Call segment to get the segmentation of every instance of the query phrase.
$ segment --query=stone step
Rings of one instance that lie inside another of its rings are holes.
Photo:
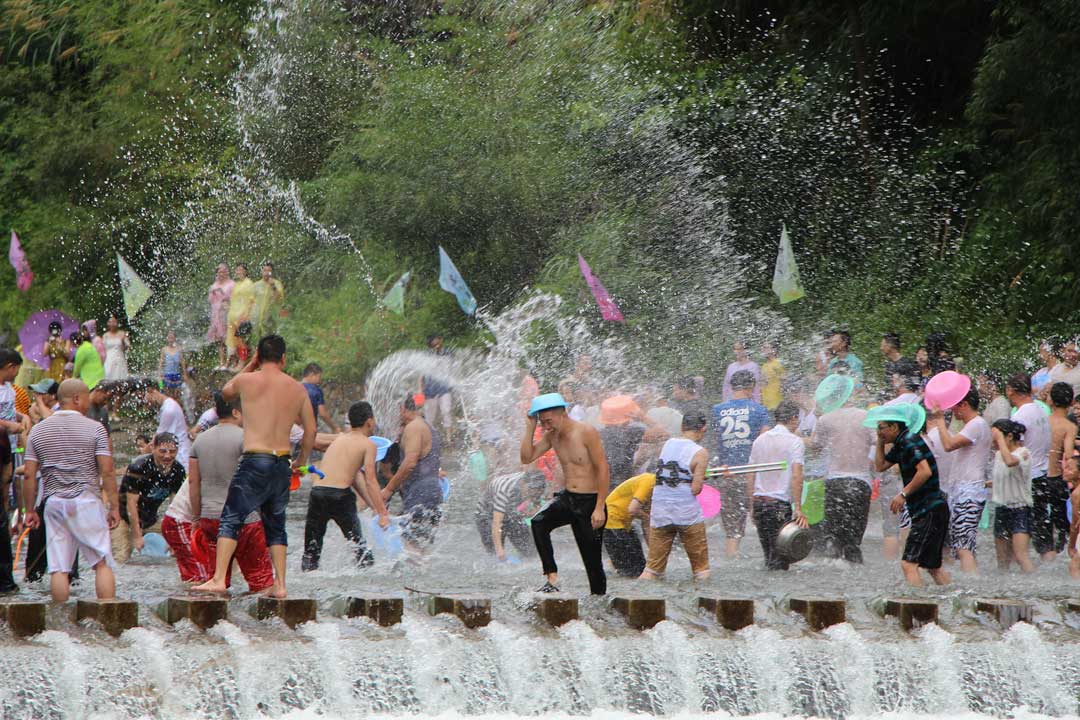
[[[299,625],[308,622],[315,622],[317,618],[317,604],[314,599],[306,598],[288,598],[282,599],[266,597],[259,597],[255,607],[255,617],[260,620],[279,617],[291,628],[295,628]]]
[[[791,597],[789,601],[789,609],[804,616],[807,623],[813,630],[819,631],[831,626],[846,622],[846,601],[840,599],[816,597]]]
[[[139,605],[135,602],[115,599],[107,600],[97,600],[79,599],[76,604],[76,620],[94,619],[111,635],[120,636],[125,630],[138,626],[139,622]]]
[[[737,631],[754,624],[755,607],[753,599],[708,596],[698,596],[697,601],[698,608],[707,611],[724,628],[733,631]]]
[[[187,619],[200,628],[205,630],[213,626],[218,622],[226,619],[228,614],[228,599],[202,596],[178,596],[168,598],[165,605],[165,620],[172,625],[183,619]]]
[[[989,614],[1005,628],[1009,627],[1018,622],[1032,623],[1033,610],[1031,605],[1023,601],[1004,598],[984,598],[975,600],[975,612]]]
[[[346,597],[344,613],[345,617],[367,617],[384,627],[399,624],[402,619],[404,607],[404,598],[400,595],[364,593]]]
[[[544,621],[553,626],[560,626],[579,618],[579,602],[577,598],[567,594],[555,593],[536,593],[534,603],[536,612]]]
[[[927,601],[915,598],[891,598],[886,600],[884,608],[884,616],[897,617],[903,629],[908,630],[938,621],[939,605],[935,602]]]
[[[491,599],[487,597],[459,594],[449,594],[447,595],[435,595],[428,598],[427,610],[430,615],[451,614],[459,618],[466,627],[471,629],[485,626],[489,624],[491,619]]]
[[[22,637],[29,637],[42,632],[46,629],[46,604],[42,602],[11,602],[0,605],[0,619],[4,620],[15,635]]]
[[[626,618],[629,625],[637,629],[646,629],[651,628],[666,619],[666,601],[660,598],[617,596],[611,600],[611,607]]]

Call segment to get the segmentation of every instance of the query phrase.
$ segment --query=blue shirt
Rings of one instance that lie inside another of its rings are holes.
[[[931,470],[931,476],[922,486],[907,497],[906,503],[909,514],[912,519],[920,517],[935,507],[945,503],[945,498],[940,488],[938,469],[933,453],[920,435],[905,431],[897,439],[885,457],[886,461],[898,465],[902,480],[905,486],[912,480],[921,461],[926,460]]]
[[[303,385],[306,390],[312,405],[315,416],[318,418],[319,411],[319,407],[326,404],[323,393],[319,385],[312,383],[303,383]]]
[[[768,410],[762,405],[750,399],[737,399],[714,405],[713,410],[712,433],[714,440],[713,445],[720,465],[739,465],[748,463],[754,440],[759,436],[763,428],[769,425],[770,417]]]

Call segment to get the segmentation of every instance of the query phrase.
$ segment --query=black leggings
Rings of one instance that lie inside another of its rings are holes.
[[[849,562],[863,563],[861,544],[867,525],[871,496],[871,486],[858,478],[831,478],[825,480],[824,532],[831,545],[830,551],[833,557],[839,557]]]
[[[314,487],[310,493],[305,529],[305,543],[302,561],[302,570],[306,571],[318,569],[322,551],[325,532],[329,521],[333,520],[341,530],[345,538],[355,545],[355,556],[357,564],[362,567],[371,566],[374,561],[363,537],[356,507],[356,496],[351,488]]]
[[[609,557],[619,576],[638,578],[646,568],[646,558],[642,548],[642,543],[636,529],[631,526],[624,529],[604,529],[604,545],[607,550]]]
[[[555,494],[551,501],[532,517],[531,526],[534,542],[541,559],[544,574],[558,573],[550,537],[552,530],[570,524],[589,580],[591,594],[606,595],[606,577],[602,563],[603,527],[594,530],[590,519],[596,506],[597,494],[574,493],[565,490]]]

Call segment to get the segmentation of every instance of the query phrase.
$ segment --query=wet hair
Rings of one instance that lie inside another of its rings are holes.
[[[138,433],[135,437],[135,442],[143,444],[151,442],[151,436],[146,433]]]
[[[170,432],[163,432],[155,434],[152,443],[154,447],[160,447],[161,445],[168,444],[176,445],[178,447],[179,443],[176,435]]]
[[[885,332],[882,337],[883,341],[890,347],[899,350],[901,346],[901,339],[899,334],[894,332]]]
[[[922,377],[917,373],[903,372],[905,373],[900,373],[902,382],[906,389],[914,391],[918,391],[922,385]]]
[[[322,374],[323,370],[321,366],[317,363],[312,362],[305,366],[303,372],[303,376],[306,376],[318,374]]]
[[[241,338],[245,338],[249,337],[253,330],[253,324],[249,321],[245,321],[238,324],[236,331],[236,335]]]
[[[23,363],[23,357],[16,351],[9,348],[0,348],[0,368],[6,367],[10,365],[21,366]]]
[[[1058,382],[1053,384],[1050,390],[1050,397],[1052,405],[1059,408],[1067,408],[1072,404],[1075,394],[1071,385],[1064,382]]]
[[[403,402],[403,408],[407,411],[413,412],[417,410],[418,408],[417,404],[413,396],[411,394],[406,396]]]
[[[54,320],[54,321],[50,322],[49,327],[50,335],[55,330],[62,331],[62,325],[60,322]]]
[[[274,267],[271,261],[266,261],[262,263],[261,267],[264,268],[270,268],[272,273],[274,271]]]
[[[426,345],[430,347],[433,342],[437,339],[443,339],[443,336],[439,333],[435,333],[427,336],[426,341]]]
[[[851,337],[850,333],[846,330],[839,329],[835,329],[831,331],[830,336],[840,336],[843,341],[846,348],[850,348],[851,344]]]
[[[732,389],[737,390],[753,388],[756,384],[756,380],[752,372],[745,370],[739,370],[732,374],[730,382]]]
[[[1040,347],[1045,347],[1051,354],[1060,359],[1061,357],[1061,352],[1065,343],[1060,336],[1049,336],[1039,343]]]
[[[1002,386],[1001,374],[997,371],[988,369],[980,372],[979,375],[986,378],[987,380],[995,389],[1000,390]]]
[[[797,403],[791,400],[784,400],[779,404],[774,412],[775,417],[777,424],[784,424],[799,417],[800,409]]]
[[[349,423],[352,428],[358,428],[364,425],[370,418],[374,417],[373,409],[369,402],[365,401],[360,401],[351,405],[348,411],[348,419]]]
[[[245,263],[237,263],[234,267],[234,272],[236,268],[243,268],[246,274],[248,273],[248,269]]]
[[[978,411],[980,402],[980,396],[977,387],[973,386],[961,402],[967,404],[973,411]]]
[[[692,376],[685,376],[675,381],[675,388],[696,392],[697,386],[696,379]]]
[[[998,429],[1003,435],[1010,436],[1016,441],[1020,441],[1026,432],[1026,426],[1021,423],[1009,419],[1003,418],[994,422],[992,427]]]
[[[214,407],[219,419],[229,418],[234,410],[240,410],[241,406],[238,398],[230,401],[225,399],[221,391],[214,391],[213,394]]]
[[[397,442],[394,442],[389,446],[382,462],[388,465],[392,473],[396,473],[400,466],[402,455],[401,445]]]
[[[1022,373],[1018,373],[1009,377],[1006,383],[1006,388],[1010,388],[1015,392],[1024,395],[1030,395],[1032,391],[1030,374]]]
[[[681,429],[684,431],[699,431],[705,428],[708,423],[708,410],[703,406],[695,406],[685,410],[681,423]]]
[[[286,353],[286,344],[284,339],[280,335],[273,334],[262,337],[259,342],[257,349],[258,357],[260,362],[281,362]]]

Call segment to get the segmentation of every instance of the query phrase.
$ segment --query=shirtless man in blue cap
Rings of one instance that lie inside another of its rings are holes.
[[[567,413],[565,400],[557,392],[535,397],[529,411],[520,450],[521,464],[530,465],[553,447],[560,462],[565,480],[565,489],[560,491],[532,518],[531,529],[547,581],[540,592],[558,592],[558,573],[550,537],[552,530],[570,524],[587,573],[591,594],[602,595],[606,593],[606,578],[602,561],[602,543],[606,514],[605,502],[610,482],[610,471],[598,431],[589,425],[572,420]],[[535,443],[533,439],[538,422],[543,429],[543,436]]]

